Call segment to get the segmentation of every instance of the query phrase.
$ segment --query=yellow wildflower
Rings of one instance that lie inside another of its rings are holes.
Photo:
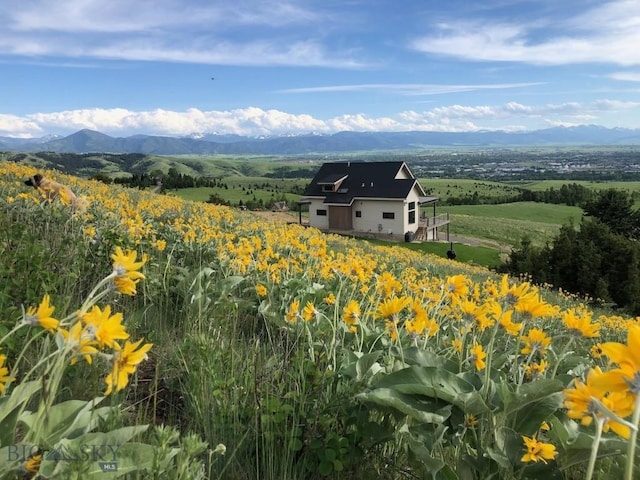
[[[129,339],[129,335],[126,331],[125,327],[122,323],[123,318],[122,313],[117,313],[111,316],[111,308],[108,304],[102,311],[98,306],[94,305],[90,311],[83,315],[82,320],[87,327],[88,333],[93,336],[98,343],[100,347],[114,347],[115,341]]]
[[[114,359],[111,373],[108,374],[105,380],[107,387],[104,395],[109,395],[115,389],[116,393],[128,385],[129,376],[135,373],[138,365],[147,358],[147,352],[152,348],[152,344],[146,344],[138,349],[143,340],[142,339],[137,342],[133,343],[126,341],[123,348],[117,343],[114,344]]]
[[[465,275],[459,274],[460,275],[449,276],[446,278],[445,289],[445,293],[449,295],[454,299],[458,299],[465,295],[469,292],[469,285],[470,281]]]
[[[350,331],[355,331],[355,326],[361,318],[361,309],[359,303],[355,300],[350,300],[348,304],[344,307],[343,311],[342,318],[346,325],[350,326]]]
[[[536,462],[541,461],[546,464],[548,460],[553,460],[558,454],[556,448],[553,444],[541,442],[532,437],[522,436],[527,451],[520,460],[523,462]]]
[[[88,364],[92,364],[92,356],[99,351],[94,347],[98,344],[95,340],[92,330],[95,327],[89,327],[83,328],[83,324],[80,322],[76,322],[68,331],[61,328],[59,331],[67,343],[73,348],[74,354],[69,363],[73,366],[77,361],[77,355],[83,356],[85,360]]]
[[[486,366],[486,362],[483,360],[486,358],[486,354],[483,350],[482,345],[476,341],[473,346],[470,350],[470,358],[474,365],[477,371],[482,371]]]
[[[613,369],[604,373],[597,378],[596,382],[599,388],[607,391],[627,393],[635,396],[640,394],[640,325],[633,324],[628,327],[628,337],[626,345],[616,342],[607,342],[601,345],[602,354],[608,357],[610,361],[618,365],[618,368]]]
[[[256,288],[256,292],[259,297],[264,297],[268,294],[267,289],[263,284],[259,284],[254,288]]]
[[[37,308],[35,307],[29,307],[24,318],[24,323],[34,326],[38,325],[47,330],[53,332],[59,327],[59,321],[51,316],[55,310],[55,307],[50,306],[50,299],[49,295],[45,295],[42,301]]]
[[[34,475],[39,472],[42,460],[42,454],[37,454],[31,456],[25,460],[24,466],[24,470],[29,474]]]
[[[15,380],[14,378],[9,376],[9,369],[5,366],[6,358],[8,358],[4,355],[0,355],[0,395],[3,395],[7,385],[11,382]]]
[[[116,247],[115,253],[111,255],[113,262],[114,283],[117,291],[124,294],[131,295],[135,295],[136,291],[136,285],[138,281],[145,278],[144,274],[138,271],[146,262],[146,255],[140,262],[136,262],[137,252],[131,250],[123,251],[121,247]]]
[[[299,300],[296,299],[291,303],[287,312],[285,316],[286,321],[290,323],[296,323],[299,315]]]
[[[531,328],[526,336],[521,336],[521,339],[525,344],[521,351],[522,354],[528,354],[537,351],[544,355],[551,342],[551,337],[547,336],[543,330],[536,328]]]
[[[562,319],[568,329],[573,333],[579,336],[590,338],[598,337],[599,335],[600,323],[591,323],[591,314],[586,311],[579,312],[575,309],[570,309],[563,314]]]
[[[330,293],[330,294],[322,300],[328,305],[334,305],[336,302],[336,298],[334,294],[332,293]]]
[[[410,303],[409,299],[405,297],[395,297],[395,296],[385,301],[378,306],[377,316],[384,319],[397,321],[399,317],[400,312]]]
[[[601,389],[599,383],[605,374],[597,367],[590,370],[587,376],[586,383],[582,383],[579,379],[575,379],[573,388],[564,390],[564,405],[567,410],[567,416],[572,419],[579,420],[581,424],[587,426],[592,423],[594,415],[606,418],[602,430],[606,432],[610,429],[623,438],[628,438],[630,433],[629,427],[614,421],[602,414],[595,400],[599,401],[609,410],[622,418],[632,414],[634,403],[633,398],[622,393],[617,392],[609,393]]]
[[[303,309],[302,316],[302,317],[305,321],[310,322],[317,319],[320,313],[319,312],[315,307],[313,303],[309,301],[308,301]]]

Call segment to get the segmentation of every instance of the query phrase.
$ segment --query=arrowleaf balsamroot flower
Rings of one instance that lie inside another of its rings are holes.
[[[343,310],[342,318],[346,325],[348,325],[351,332],[355,331],[355,326],[361,318],[361,309],[359,303],[355,300],[351,299],[348,303]]]
[[[290,305],[285,316],[285,320],[289,323],[296,323],[298,318],[300,315],[299,310],[299,306],[300,302],[296,298]]]
[[[473,362],[475,367],[477,371],[482,371],[486,366],[486,362],[483,360],[486,358],[486,354],[483,349],[481,344],[476,341],[473,346],[469,351],[470,357]]]
[[[88,364],[92,364],[92,355],[98,353],[98,349],[95,347],[99,344],[95,340],[94,334],[91,330],[95,328],[93,326],[85,327],[83,326],[82,322],[76,322],[68,331],[62,328],[58,330],[68,344],[72,346],[74,354],[69,363],[73,366],[77,361],[77,356],[83,356],[85,360]]]
[[[633,413],[633,398],[623,393],[616,392],[608,393],[599,388],[598,384],[605,374],[597,367],[590,370],[585,383],[578,379],[574,379],[574,388],[564,389],[564,405],[567,410],[567,416],[572,419],[579,420],[582,425],[587,426],[592,423],[594,416],[605,417],[598,405],[598,401],[621,419]],[[629,427],[607,417],[603,426],[604,433],[610,429],[623,438],[629,438],[630,432]]]
[[[140,280],[145,278],[144,274],[138,271],[147,261],[146,254],[140,262],[136,262],[137,252],[131,250],[123,251],[121,247],[116,247],[115,253],[111,255],[113,262],[114,285],[117,291],[124,294],[132,296],[136,294],[136,285]]]
[[[591,338],[599,337],[600,323],[591,323],[591,314],[585,311],[580,312],[575,309],[570,309],[563,314],[562,319],[567,328],[574,334],[577,336],[581,336]]]
[[[531,328],[526,336],[520,336],[525,345],[520,352],[523,354],[528,354],[537,351],[544,355],[547,351],[547,349],[551,343],[551,338],[543,330],[536,328]]]
[[[50,332],[53,332],[58,329],[59,321],[51,316],[56,308],[50,305],[50,298],[48,294],[44,296],[42,301],[37,308],[35,307],[29,307],[24,318],[24,323],[33,326],[39,325]]]
[[[601,350],[603,355],[609,358],[610,361],[618,365],[619,367],[603,373],[594,379],[594,383],[601,389],[613,392],[618,392],[629,394],[635,398],[640,392],[640,325],[633,324],[628,327],[628,337],[626,345],[616,342],[607,342],[601,345]]]
[[[9,376],[9,370],[5,365],[6,359],[6,355],[0,355],[0,395],[4,394],[5,389],[7,384],[15,380],[14,378]]]
[[[133,343],[126,341],[123,348],[118,343],[114,343],[114,355],[112,371],[107,376],[105,380],[107,387],[104,395],[109,395],[114,389],[117,392],[125,388],[128,383],[129,376],[135,373],[138,365],[147,358],[147,352],[151,349],[153,344],[146,344],[138,349],[143,340],[142,339],[137,342]]]
[[[319,314],[320,314],[318,310],[317,310],[312,302],[308,301],[303,309],[302,313],[302,317],[305,321],[310,322],[318,318]]]
[[[532,462],[536,462],[541,461],[546,464],[548,460],[553,460],[558,454],[556,448],[553,444],[541,442],[534,438],[525,436],[522,436],[523,441],[527,451],[520,460],[525,463]]]
[[[88,332],[93,334],[93,338],[97,341],[100,347],[114,347],[115,341],[129,339],[129,335],[126,331],[125,327],[122,323],[123,318],[122,313],[117,313],[111,316],[111,308],[108,304],[102,311],[98,306],[94,305],[91,310],[82,316],[82,320],[87,327]]]

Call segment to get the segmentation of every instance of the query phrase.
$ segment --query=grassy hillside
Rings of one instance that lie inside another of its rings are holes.
[[[31,167],[1,162],[0,167],[0,272],[0,396],[0,470],[20,476],[26,467],[57,478],[71,478],[73,468],[99,468],[96,458],[66,462],[53,458],[12,458],[6,447],[18,441],[48,449],[99,442],[119,444],[118,466],[132,478],[306,479],[415,478],[552,478],[566,480],[584,478],[588,467],[598,479],[632,477],[639,456],[633,451],[639,404],[626,382],[591,384],[582,402],[583,382],[598,374],[596,366],[617,376],[616,361],[632,357],[640,332],[637,320],[596,308],[585,300],[553,292],[473,266],[422,253],[323,234],[311,228],[260,221],[247,212],[111,186],[54,173],[50,176],[69,185],[88,202],[77,211],[58,200],[48,203],[21,182],[36,171]],[[147,424],[172,425],[183,435],[164,429],[146,428]]]

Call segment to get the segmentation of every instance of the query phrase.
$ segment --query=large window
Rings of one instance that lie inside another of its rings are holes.
[[[325,209],[317,209],[316,212],[317,216],[326,216],[327,214],[327,210]]]
[[[385,219],[395,219],[395,213],[393,212],[383,212],[382,214],[382,218]]]
[[[409,202],[408,207],[408,224],[415,224],[416,222],[416,202]]]

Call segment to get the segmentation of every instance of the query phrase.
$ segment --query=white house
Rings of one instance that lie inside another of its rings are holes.
[[[340,162],[323,164],[305,191],[300,203],[309,205],[309,225],[327,231],[381,235],[403,236],[407,239],[437,239],[438,227],[449,224],[448,214],[436,216],[435,207],[438,197],[426,195],[422,187],[404,162]],[[420,215],[420,206],[433,205],[433,217],[429,216],[425,209]]]

